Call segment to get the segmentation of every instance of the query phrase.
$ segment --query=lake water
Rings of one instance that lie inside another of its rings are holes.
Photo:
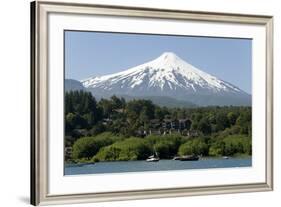
[[[251,157],[248,158],[231,158],[227,159],[217,158],[203,158],[197,161],[189,161],[167,160],[161,160],[158,162],[134,161],[125,161],[103,162],[98,162],[94,164],[83,164],[85,165],[77,164],[65,164],[65,175],[91,174],[106,173],[136,172],[153,171],[179,170],[197,169],[218,168],[244,167],[248,167],[252,166],[252,161]]]

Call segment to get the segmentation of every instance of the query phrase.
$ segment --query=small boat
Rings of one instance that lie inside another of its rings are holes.
[[[181,157],[180,156],[176,156],[172,159],[175,160],[180,160]]]
[[[160,159],[158,156],[157,152],[155,151],[153,155],[149,156],[146,160],[148,162],[158,162]]]
[[[148,156],[150,157],[145,160],[148,162],[158,162],[160,159],[158,157],[154,157],[154,155],[150,156]]]
[[[178,159],[181,161],[198,161],[199,160],[199,156],[195,155],[185,155],[187,156],[182,156]]]
[[[229,159],[229,157],[227,156],[223,156],[223,159]]]

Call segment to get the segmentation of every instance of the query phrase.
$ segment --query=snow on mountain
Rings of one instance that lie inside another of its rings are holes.
[[[160,56],[153,60],[135,67],[128,69],[124,71],[108,75],[92,77],[81,81],[83,85],[95,94],[107,96],[114,94],[121,94],[133,96],[164,96],[176,98],[178,99],[192,101],[197,104],[203,101],[204,97],[219,96],[220,102],[222,101],[222,96],[234,98],[235,96],[240,97],[250,96],[237,87],[229,83],[219,79],[195,67],[183,60],[175,54],[171,52],[165,52]],[[215,102],[210,105],[221,105],[223,104],[228,105],[232,104],[224,103],[220,104]]]

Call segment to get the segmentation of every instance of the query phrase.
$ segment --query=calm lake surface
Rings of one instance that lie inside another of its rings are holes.
[[[248,167],[252,166],[252,161],[251,156],[247,158],[231,158],[227,159],[217,158],[203,158],[197,161],[189,161],[167,160],[161,160],[158,162],[134,161],[125,161],[103,162],[98,162],[94,164],[65,164],[65,175],[91,174],[106,173],[136,172],[151,171],[179,170],[197,169],[218,168],[244,167]]]

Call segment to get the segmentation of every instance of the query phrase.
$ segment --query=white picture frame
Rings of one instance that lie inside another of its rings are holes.
[[[31,88],[32,127],[31,140],[31,201],[32,205],[47,204],[93,202],[119,200],[153,198],[241,192],[266,191],[273,189],[273,70],[273,18],[269,16],[215,13],[197,11],[167,10],[148,8],[139,8],[67,3],[37,1],[31,3],[31,37],[32,41]],[[253,62],[253,125],[257,131],[253,131],[254,146],[253,167],[245,169],[233,169],[187,172],[190,179],[185,183],[179,178],[187,175],[185,171],[177,172],[161,172],[129,173],[125,175],[118,174],[82,176],[63,176],[63,169],[63,69],[63,31],[67,29],[162,34],[179,34],[203,36],[240,37],[254,38]],[[163,182],[167,176],[172,176],[176,173],[179,179],[172,182]],[[149,176],[156,182],[133,182],[139,179],[143,181]],[[220,174],[225,174],[226,170],[230,179],[219,180]],[[183,30],[183,25],[195,28],[192,33]],[[209,181],[202,179],[207,173],[210,177]],[[143,25],[138,27],[131,26],[136,24]],[[254,90],[259,91],[255,96]]]

